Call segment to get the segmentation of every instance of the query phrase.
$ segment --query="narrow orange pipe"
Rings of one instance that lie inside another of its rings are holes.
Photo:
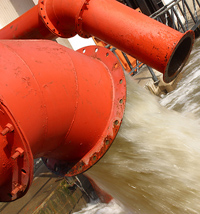
[[[48,28],[51,33],[58,37],[63,37],[68,38],[78,34],[81,36],[86,38],[92,35],[105,42],[112,45],[148,65],[163,73],[163,80],[168,83],[175,79],[185,63],[191,51],[194,39],[194,35],[193,31],[189,31],[183,34],[152,19],[143,14],[136,11],[114,0],[82,0],[78,1],[70,0],[39,0],[38,8],[40,17],[44,24],[43,26],[39,25],[40,29],[44,29]],[[0,39],[12,38],[13,31],[9,29],[12,24],[11,24],[0,31]],[[18,23],[20,32],[23,32],[24,25],[19,24],[25,22],[22,20],[27,18],[25,14],[21,20],[15,20],[14,24]],[[29,38],[36,38],[33,31],[33,35],[29,34]],[[25,25],[24,31],[28,31],[25,29],[30,26]],[[47,38],[45,35],[40,38]],[[24,38],[20,36],[16,38]]]
[[[118,131],[122,121],[125,104],[126,94],[126,86],[124,74],[117,59],[114,54],[105,48],[93,46],[79,50],[79,53],[60,45],[55,42],[43,40],[39,41],[17,40],[2,40],[0,43],[0,66],[1,72],[0,85],[1,85],[0,96],[0,201],[11,201],[23,196],[27,191],[32,181],[33,173],[33,158],[43,157],[43,161],[51,171],[62,176],[73,176],[83,172],[97,162],[105,153],[113,141]]]

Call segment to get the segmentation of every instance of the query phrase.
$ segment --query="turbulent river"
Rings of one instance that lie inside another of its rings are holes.
[[[183,71],[183,78],[175,90],[162,98],[158,98],[149,94],[146,90],[140,87],[132,81],[130,77],[127,78],[127,100],[125,113],[123,122],[119,132],[112,146],[103,158],[86,173],[97,182],[100,187],[110,194],[114,198],[109,204],[105,204],[98,202],[93,202],[77,213],[92,214],[119,214],[117,213],[132,214],[136,213],[143,214],[155,214],[165,213],[167,214],[200,213],[200,85],[200,41],[199,38],[196,42],[190,57]]]

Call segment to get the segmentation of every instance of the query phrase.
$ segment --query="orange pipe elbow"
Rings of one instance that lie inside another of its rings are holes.
[[[170,82],[176,78],[186,61],[191,51],[194,39],[194,35],[193,31],[189,31],[183,34],[161,23],[150,18],[145,15],[122,4],[114,0],[80,0],[82,1],[64,0],[57,1],[49,0],[39,0],[40,16],[45,17],[44,22],[51,32],[54,32],[57,36],[66,37],[71,37],[77,34],[86,38],[92,35],[121,50],[148,65],[163,73],[163,78],[166,83]]]
[[[21,25],[21,31],[27,31],[27,28],[31,28],[33,35],[29,35],[29,38],[39,38],[34,36],[34,31],[40,29],[41,32],[49,30],[51,36],[63,37],[68,38],[78,34],[81,36],[86,38],[92,35],[105,42],[121,50],[162,73],[164,81],[168,83],[175,79],[185,63],[191,51],[194,39],[194,35],[193,31],[189,31],[183,34],[152,19],[143,14],[124,5],[114,0],[81,0],[77,1],[71,0],[39,0],[38,8],[40,19],[38,27],[34,29],[26,23],[25,25]],[[23,38],[23,36],[13,37],[13,30],[8,28],[12,26],[12,23],[0,31],[0,39],[15,38]],[[14,20],[13,24],[19,23],[24,23],[23,19],[27,19],[27,15],[25,15],[19,20]],[[41,38],[48,38],[49,35],[41,34]],[[38,18],[38,13],[34,16]]]
[[[62,176],[73,176],[83,172],[93,165],[102,157],[109,147],[114,139],[118,131],[122,121],[125,104],[126,94],[126,85],[123,71],[117,59],[113,53],[104,48],[93,46],[79,50],[80,53],[71,50],[51,41],[5,40],[0,41],[1,57],[0,65],[1,69],[0,114],[0,201],[11,201],[23,196],[27,191],[31,183],[33,175],[33,158],[42,157],[45,164],[53,172]]]

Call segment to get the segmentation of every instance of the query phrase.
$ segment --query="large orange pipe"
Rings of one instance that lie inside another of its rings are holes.
[[[72,176],[84,172],[101,158],[109,147],[116,136],[122,120],[125,105],[126,91],[125,77],[117,59],[113,53],[104,48],[94,46],[85,48],[79,51],[80,53],[71,50],[51,41],[4,40],[0,42],[0,69],[1,73],[0,84],[1,85],[0,94],[0,201],[10,201],[18,198],[24,195],[28,189],[31,183],[33,174],[33,158],[43,157],[43,160],[48,168],[54,172],[62,176]]]
[[[78,34],[83,37],[89,37],[92,35],[110,44],[150,66],[164,74],[164,82],[170,82],[175,78],[181,70],[189,55],[191,50],[194,38],[194,34],[191,30],[183,34],[152,19],[114,0],[81,0],[77,1],[71,0],[40,0],[38,5],[39,15],[44,24],[43,29],[48,28],[50,32],[56,36],[68,38]],[[18,25],[20,31],[27,31],[27,26],[20,25],[20,22],[24,24],[23,19],[26,19],[27,15],[25,14],[21,20],[18,19],[0,31],[0,39],[14,38],[16,37],[12,37],[14,30],[9,28],[14,25]],[[29,38],[35,38],[33,33]]]

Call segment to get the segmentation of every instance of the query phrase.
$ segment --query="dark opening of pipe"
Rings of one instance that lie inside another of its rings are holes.
[[[170,60],[165,72],[164,77],[164,81],[167,83],[171,82],[180,72],[181,71],[189,56],[192,48],[193,42],[193,38],[191,34],[186,34],[179,43],[173,53]]]

